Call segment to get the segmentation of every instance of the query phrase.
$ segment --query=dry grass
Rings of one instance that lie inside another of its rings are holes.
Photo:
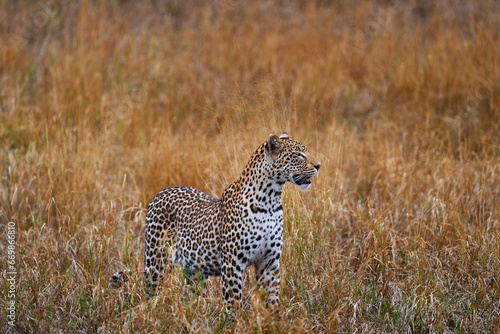
[[[495,1],[412,1],[397,5],[386,2],[349,1],[329,3],[220,0],[209,6],[191,1],[151,1],[137,6],[131,1],[0,1],[0,144],[2,252],[6,252],[6,223],[13,220],[17,227],[17,331],[22,332],[105,332],[109,331],[238,332],[485,332],[496,329],[500,308],[499,274],[500,270],[500,31],[500,7]],[[283,254],[282,319],[274,323],[266,311],[247,271],[244,292],[246,315],[230,324],[219,318],[221,303],[219,278],[209,280],[207,294],[192,298],[182,297],[183,282],[178,271],[168,277],[161,295],[147,302],[141,288],[141,279],[145,205],[160,189],[175,185],[192,185],[217,197],[225,186],[237,178],[254,149],[271,134],[284,131],[305,144],[324,164],[310,191],[302,192],[290,185],[284,189],[285,239]],[[131,268],[131,280],[121,291],[109,288],[108,279],[115,270]],[[0,303],[7,306],[7,282],[2,280]],[[6,317],[0,317],[0,328],[9,328]]]

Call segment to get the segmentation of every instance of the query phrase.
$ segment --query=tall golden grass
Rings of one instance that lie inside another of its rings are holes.
[[[500,311],[500,227],[500,8],[496,1],[388,1],[288,2],[221,0],[208,4],[191,1],[50,1],[0,1],[0,144],[2,252],[7,252],[7,222],[16,223],[17,250],[16,307],[15,331],[22,332],[217,332],[229,330],[239,332],[494,332]],[[141,287],[145,206],[161,188],[188,184],[216,196],[239,175],[253,151],[272,134],[285,131],[308,148],[324,165],[309,191],[302,192],[289,184],[284,191],[285,240],[282,261],[281,319],[274,321],[264,307],[250,271],[245,274],[244,315],[231,323],[221,318],[220,279],[210,279],[205,294],[187,295],[182,292],[185,283],[177,270],[169,274],[159,296],[147,301]],[[109,280],[114,270],[131,269],[130,279],[119,291],[110,287]],[[8,282],[2,279],[1,307],[8,307]],[[0,317],[1,331],[11,328],[5,315]]]

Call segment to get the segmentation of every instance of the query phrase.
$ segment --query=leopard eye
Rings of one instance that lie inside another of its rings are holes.
[[[301,152],[298,151],[294,152],[294,155],[301,158],[305,160],[307,159],[306,156]]]

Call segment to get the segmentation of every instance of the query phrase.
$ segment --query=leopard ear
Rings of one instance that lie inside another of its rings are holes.
[[[281,139],[288,140],[289,138],[288,134],[286,132],[282,132],[282,133],[279,138]]]
[[[270,135],[269,139],[267,142],[266,148],[268,152],[269,152],[273,155],[277,155],[280,151],[282,147],[282,143],[283,144],[281,140],[278,136],[274,135]]]

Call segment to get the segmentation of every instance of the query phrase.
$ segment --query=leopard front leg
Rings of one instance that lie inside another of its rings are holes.
[[[238,265],[235,258],[227,253],[225,253],[223,257],[223,261],[221,270],[222,292],[224,300],[224,306],[229,309],[233,309],[238,312],[241,308],[242,293],[243,275],[243,271],[242,267]]]
[[[265,289],[266,297],[266,307],[269,307],[277,313],[278,313],[279,302],[280,280],[280,258],[279,254],[272,258],[268,258],[256,265],[255,271],[257,284]]]

